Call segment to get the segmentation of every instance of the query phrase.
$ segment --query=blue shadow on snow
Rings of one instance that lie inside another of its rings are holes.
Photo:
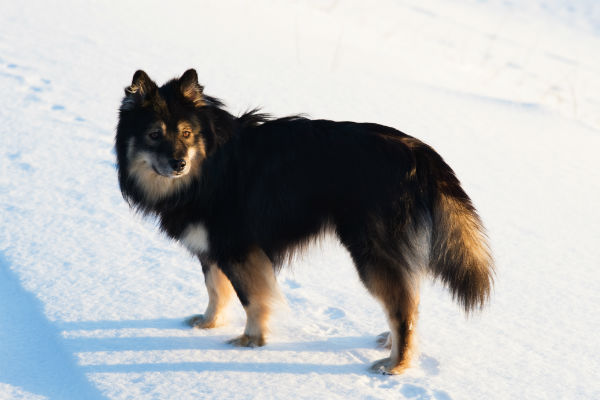
[[[0,292],[2,296],[0,303],[0,382],[15,386],[33,394],[45,396],[51,399],[104,399],[102,395],[87,379],[82,369],[76,365],[75,360],[65,348],[59,332],[44,315],[42,304],[34,295],[23,289],[17,277],[10,268],[10,264],[4,255],[0,252]]]

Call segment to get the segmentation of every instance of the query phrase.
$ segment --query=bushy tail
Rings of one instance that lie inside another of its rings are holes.
[[[493,261],[482,223],[468,197],[456,181],[451,190],[439,190],[434,204],[431,248],[430,257],[430,268],[436,278],[440,279],[450,290],[453,296],[464,308],[466,312],[483,307],[489,298],[492,287],[494,270]]]

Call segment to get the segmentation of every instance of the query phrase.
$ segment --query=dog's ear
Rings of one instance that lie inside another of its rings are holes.
[[[121,109],[126,110],[131,109],[139,105],[149,96],[153,95],[157,91],[157,86],[144,71],[139,70],[134,73],[131,85],[125,88],[125,97],[122,103]]]
[[[137,93],[141,95],[141,96],[145,96],[151,93],[157,89],[157,85],[149,77],[143,70],[137,70],[134,74],[132,81],[132,83],[126,90],[127,93]]]
[[[185,98],[192,103],[197,107],[201,107],[206,105],[203,94],[203,87],[198,82],[198,77],[196,71],[193,69],[189,69],[179,78],[179,84],[180,90],[184,98]]]

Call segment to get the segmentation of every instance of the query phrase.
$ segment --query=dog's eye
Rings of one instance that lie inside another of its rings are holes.
[[[182,132],[182,136],[185,138],[187,138],[191,135],[191,131],[187,130]]]
[[[154,131],[149,133],[149,137],[154,140],[158,139],[159,138],[161,133],[157,131]]]

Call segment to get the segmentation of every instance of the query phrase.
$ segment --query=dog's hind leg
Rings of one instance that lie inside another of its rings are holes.
[[[418,314],[418,305],[419,301],[418,290],[418,282],[411,277],[407,277],[408,273],[393,267],[371,265],[361,270],[361,277],[368,289],[383,305],[386,312],[390,329],[389,337],[385,342],[391,342],[391,352],[390,357],[375,362],[371,367],[371,371],[387,374],[397,374],[401,373],[410,366],[410,362],[414,352],[415,342],[415,331]]]
[[[209,302],[204,314],[192,316],[186,320],[186,323],[193,327],[205,329],[212,328],[222,325],[225,322],[224,311],[231,299],[233,294],[233,289],[229,280],[222,271],[218,268],[216,264],[211,264],[203,263],[202,268],[204,273],[205,281],[209,298]]]
[[[368,290],[384,307],[390,330],[389,334],[379,335],[378,342],[382,347],[390,347],[390,357],[375,362],[371,367],[371,371],[387,374],[399,374],[409,367],[411,359],[416,349],[416,325],[418,317],[419,291],[421,265],[427,261],[427,255],[418,244],[399,246],[403,237],[385,223],[385,218],[379,217],[373,221],[366,218],[337,222],[337,231],[339,239],[349,251],[362,281]]]
[[[399,374],[409,367],[411,359],[415,350],[415,329],[418,316],[419,291],[419,284],[418,277],[412,273],[408,267],[404,267],[386,257],[373,257],[373,250],[369,251],[369,247],[364,241],[360,245],[355,242],[348,247],[355,263],[361,279],[371,294],[382,303],[388,320],[390,330],[389,334],[379,335],[379,344],[391,348],[390,356],[374,363],[370,368],[374,372],[389,374]]]
[[[254,347],[266,345],[266,336],[268,332],[268,324],[273,303],[281,298],[278,288],[272,263],[265,253],[260,249],[256,248],[251,251],[244,261],[230,265],[225,270],[245,310],[247,318],[244,334],[228,342],[232,344],[244,347]]]

